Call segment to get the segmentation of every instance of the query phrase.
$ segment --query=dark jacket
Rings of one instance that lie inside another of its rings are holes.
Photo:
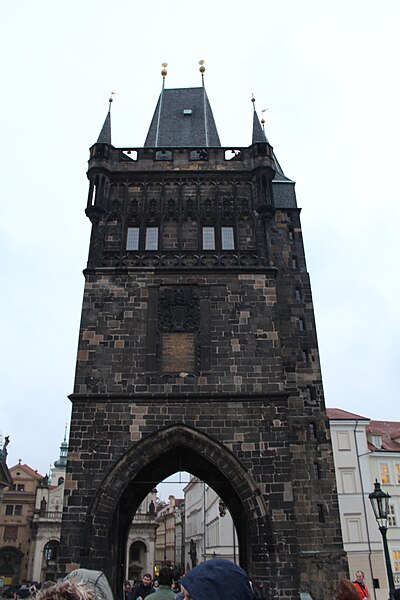
[[[152,585],[146,586],[142,581],[135,586],[134,587],[129,598],[129,600],[135,600],[139,597],[145,598],[150,594],[156,591],[154,587]]]
[[[202,563],[190,571],[180,581],[194,600],[253,600],[253,595],[249,583],[248,577],[245,571],[232,562],[221,558],[217,558]]]

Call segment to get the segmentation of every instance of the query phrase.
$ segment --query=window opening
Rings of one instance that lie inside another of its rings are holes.
[[[222,249],[225,250],[234,250],[235,246],[234,243],[234,234],[233,227],[222,227],[221,229],[221,233]]]
[[[215,250],[215,228],[213,227],[203,227],[202,233],[203,237],[203,249],[206,250]]]
[[[314,422],[310,422],[309,425],[309,436],[310,440],[316,440],[316,426]]]
[[[388,509],[388,520],[387,522],[389,527],[396,527],[397,525],[396,515],[395,510],[394,504],[389,504]]]
[[[380,469],[381,483],[384,484],[390,484],[390,479],[388,463],[380,463],[379,467]]]
[[[139,248],[139,228],[137,227],[128,227],[127,231],[126,250],[131,251],[137,251]]]
[[[148,250],[157,250],[158,248],[158,227],[147,227],[146,230],[146,236],[145,249]]]
[[[317,480],[321,479],[321,474],[320,467],[319,463],[314,463],[313,466],[313,478]]]
[[[396,573],[400,573],[400,552],[399,550],[395,550],[392,552],[393,564],[394,570]]]
[[[324,523],[325,521],[324,508],[323,504],[318,503],[317,505],[318,515],[318,520],[320,523]]]

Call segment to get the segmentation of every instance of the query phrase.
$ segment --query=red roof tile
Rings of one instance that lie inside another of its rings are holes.
[[[354,419],[361,420],[369,420],[369,418],[337,408],[327,408],[327,414],[329,419],[344,420]]]

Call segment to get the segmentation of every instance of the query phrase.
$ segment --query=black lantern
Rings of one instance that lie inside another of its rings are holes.
[[[375,479],[375,489],[369,496],[373,510],[376,519],[382,536],[386,568],[389,587],[389,600],[394,600],[394,592],[395,590],[393,576],[387,542],[387,525],[390,495],[382,490],[379,482]]]

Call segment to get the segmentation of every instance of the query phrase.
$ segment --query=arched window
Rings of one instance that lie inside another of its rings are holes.
[[[43,554],[46,561],[49,562],[49,561],[56,562],[58,558],[59,545],[60,545],[58,541],[56,540],[49,540],[51,541],[47,542],[44,548]]]

